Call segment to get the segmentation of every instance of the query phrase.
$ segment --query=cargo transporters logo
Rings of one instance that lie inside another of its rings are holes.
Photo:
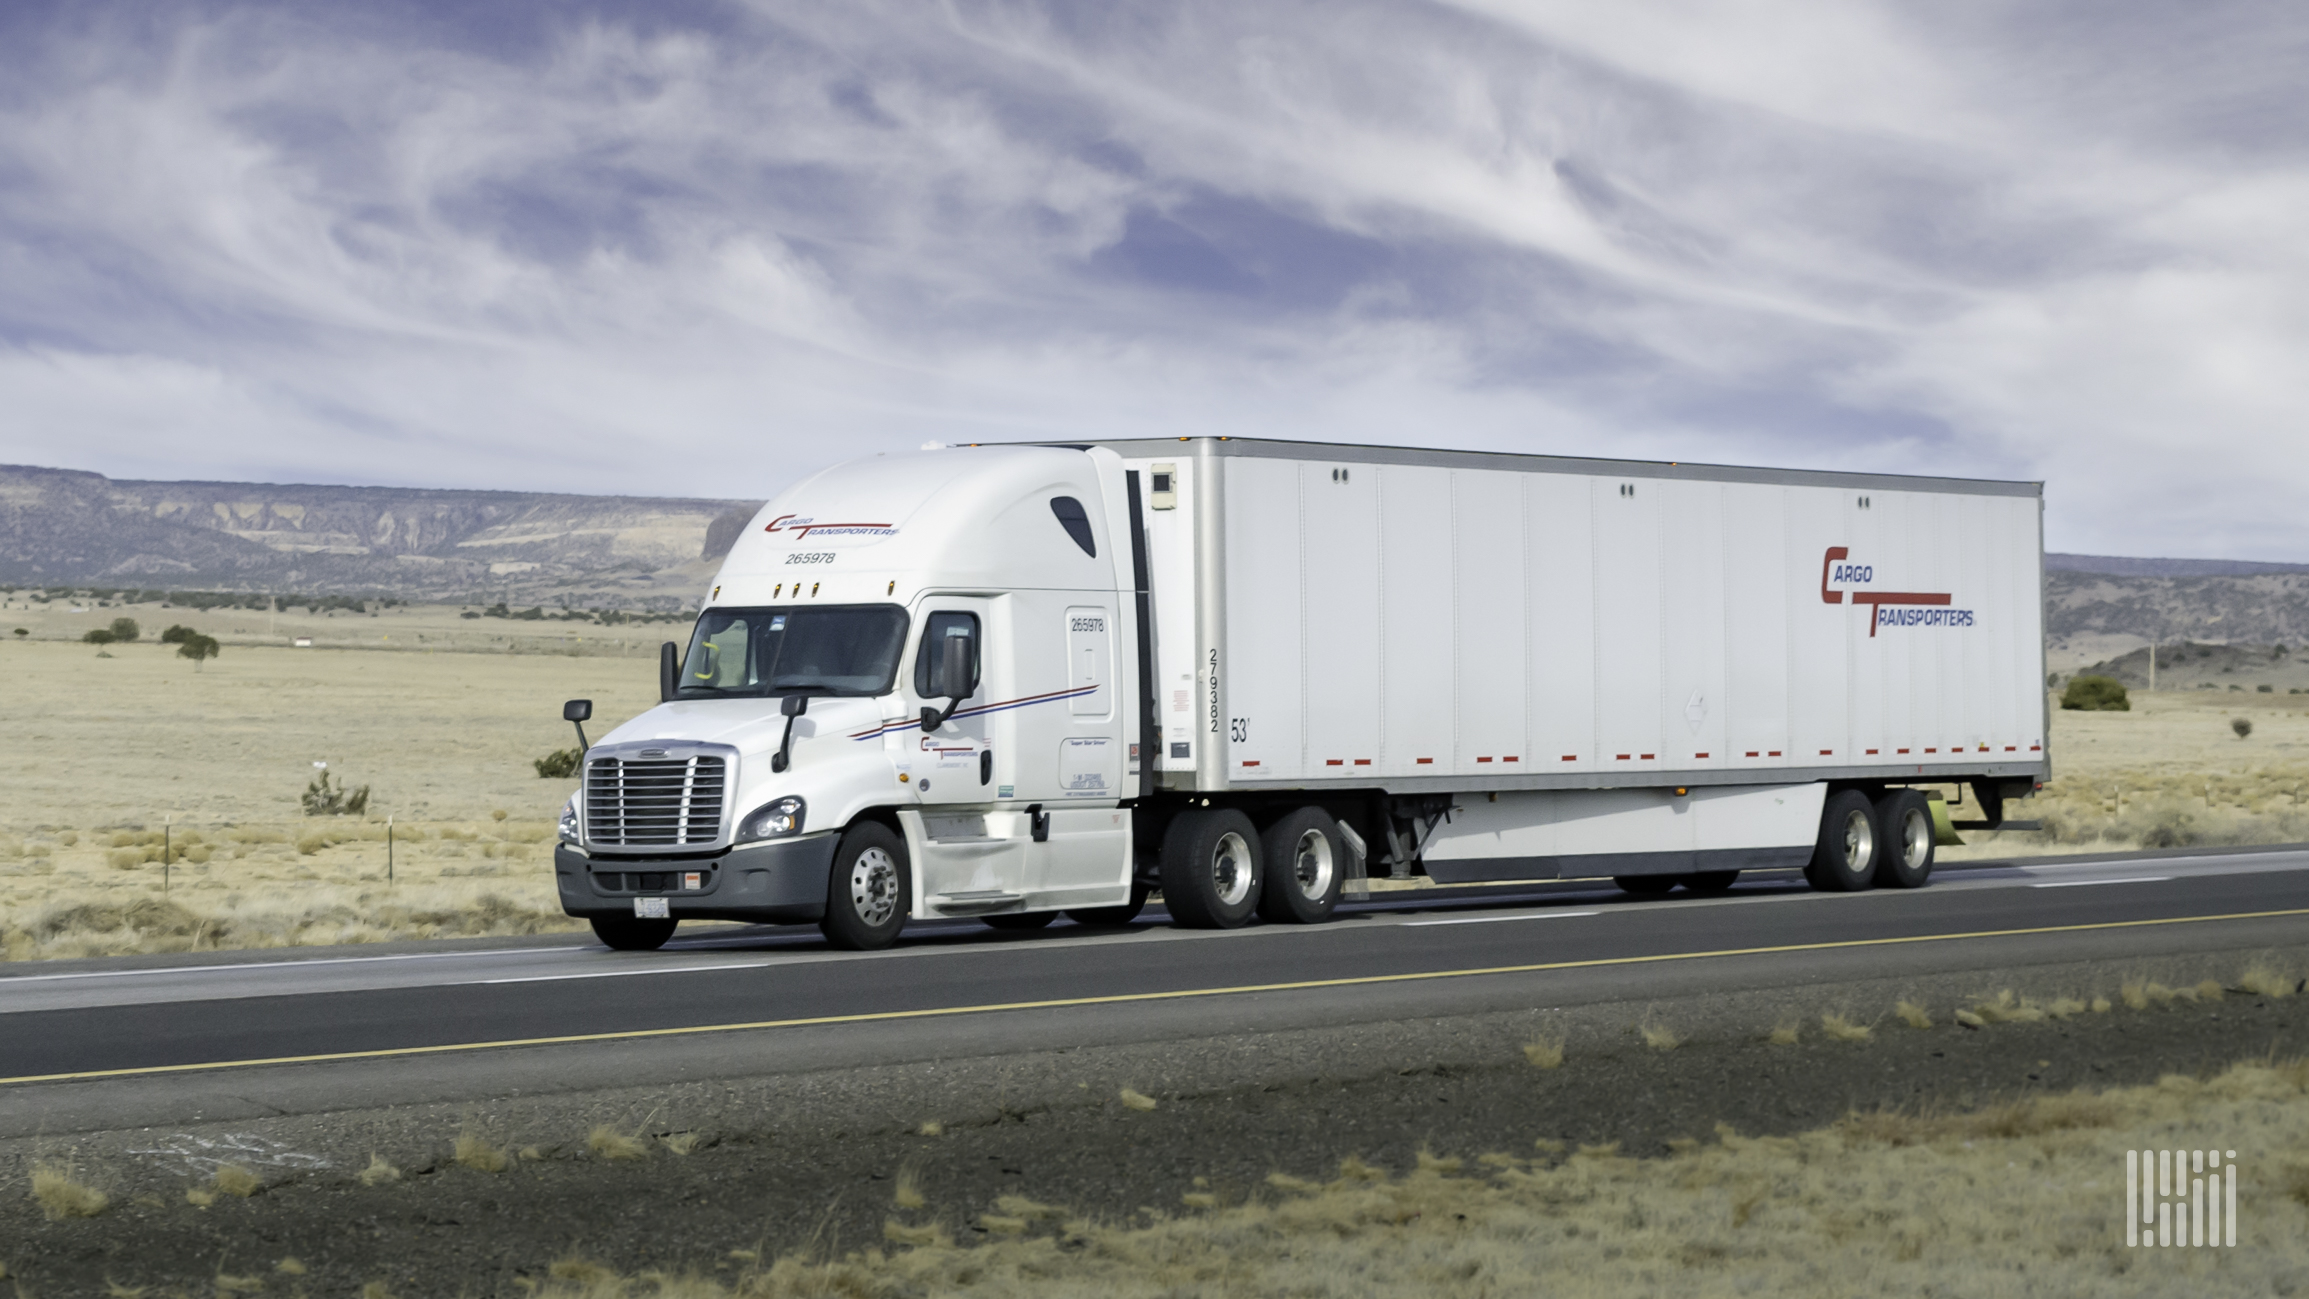
[[[1834,546],[1825,549],[1819,590],[1824,604],[1844,604],[1849,594],[1851,604],[1871,606],[1870,637],[1876,637],[1879,627],[1936,627],[1959,628],[1975,626],[1974,610],[1951,608],[1952,595],[1948,593],[1879,590],[1873,586],[1875,576],[1873,564],[1847,562],[1851,553],[1848,547]]]

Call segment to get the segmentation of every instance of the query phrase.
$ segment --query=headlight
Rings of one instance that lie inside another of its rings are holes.
[[[751,813],[740,823],[735,836],[736,843],[795,835],[802,831],[807,806],[802,798],[789,796],[775,801]]]
[[[558,831],[560,840],[565,843],[578,844],[581,837],[577,800],[574,796],[566,802],[559,818]]]

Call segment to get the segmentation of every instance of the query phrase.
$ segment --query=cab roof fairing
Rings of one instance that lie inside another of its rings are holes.
[[[972,447],[870,457],[838,464],[782,493],[756,514],[717,572],[713,606],[752,606],[793,602],[805,582],[820,593],[804,603],[906,603],[923,590],[1117,590],[1118,570],[1110,538],[1116,535],[1099,475],[1098,458],[1079,450],[1031,447]],[[1074,496],[1086,510],[1101,552],[1093,559],[1073,543],[1047,502],[1059,495]],[[865,525],[882,525],[889,532],[858,530]]]

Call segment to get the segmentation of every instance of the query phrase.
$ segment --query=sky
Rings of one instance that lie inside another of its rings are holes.
[[[2106,554],[2309,560],[2309,9],[2277,3],[1790,4],[1780,0],[1112,3],[658,0],[648,3],[13,3],[0,14],[0,459],[129,476],[764,498],[827,462],[926,443],[1218,434],[2046,481],[2048,548]]]

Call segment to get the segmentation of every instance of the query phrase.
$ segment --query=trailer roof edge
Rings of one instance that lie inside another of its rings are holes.
[[[1832,486],[1877,490],[1951,493],[2042,498],[2044,482],[1725,465],[1693,462],[1670,462],[1269,439],[1216,437],[1104,439],[979,444],[1081,448],[1095,444],[1132,457],[1154,457],[1210,440],[1218,456],[1334,461],[1349,464],[1382,464],[1556,472],[1579,475],[1785,485]]]

